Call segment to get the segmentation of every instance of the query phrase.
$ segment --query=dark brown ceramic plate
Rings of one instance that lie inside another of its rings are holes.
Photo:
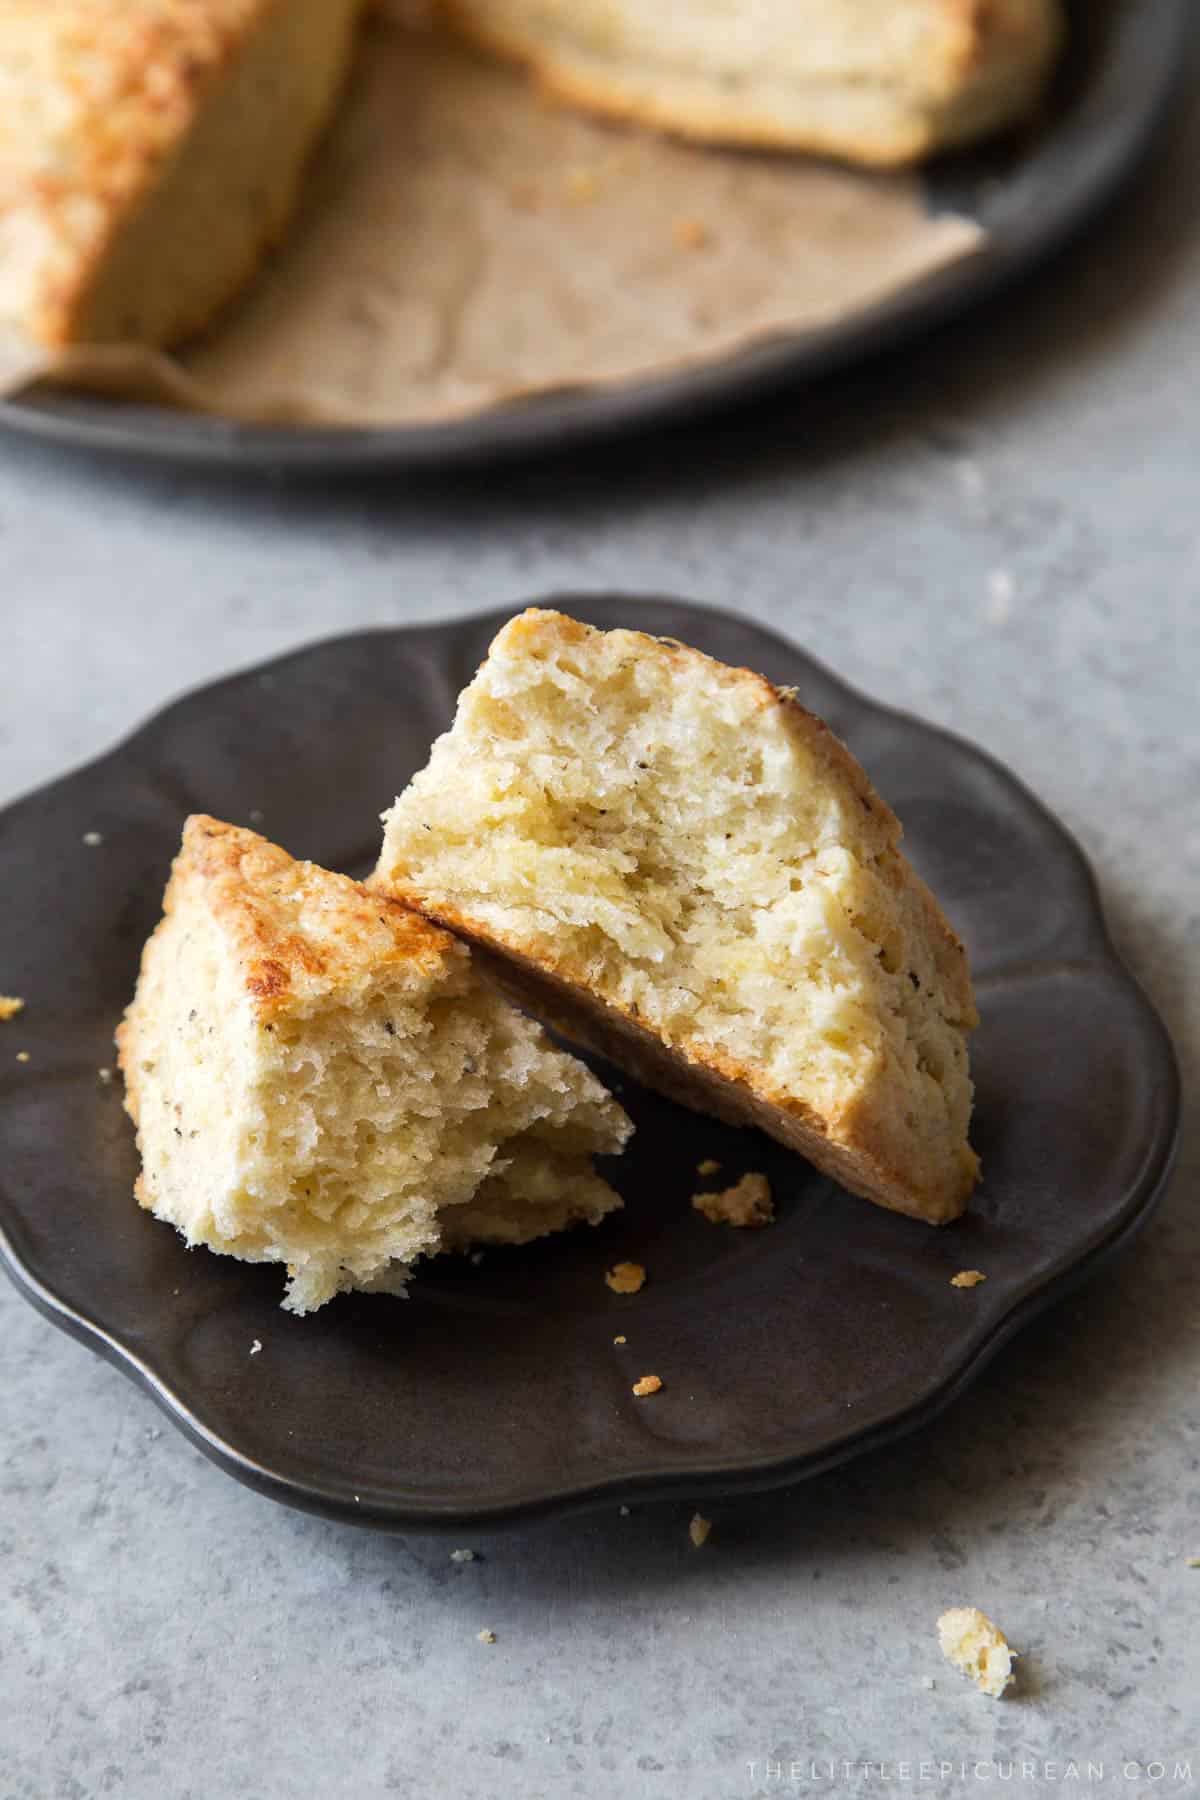
[[[561,391],[484,410],[457,422],[359,430],[240,426],[228,420],[45,390],[0,404],[0,425],[48,439],[119,454],[250,468],[327,471],[442,468],[565,449],[668,423],[686,423],[712,410],[830,375],[914,337],[992,297],[1065,244],[1101,210],[1144,155],[1177,87],[1196,25],[1194,0],[1069,0],[1069,50],[1042,118],[1029,131],[932,164],[925,174],[930,210],[954,210],[981,223],[989,235],[988,249],[834,326],[781,335],[683,372],[642,378],[606,388]]]
[[[118,1086],[99,1081],[186,812],[197,808],[260,827],[294,852],[355,873],[373,864],[381,809],[424,759],[502,616],[335,639],[200,691],[168,708],[116,751],[0,814],[0,931],[7,979],[29,1002],[18,1033],[29,1063],[0,1062],[0,1247],[13,1280],[42,1311],[136,1377],[195,1442],[231,1473],[281,1501],[383,1528],[495,1522],[590,1504],[748,1491],[793,1481],[932,1419],[1018,1327],[1123,1244],[1148,1216],[1166,1178],[1176,1128],[1178,1081],[1167,1033],[1108,943],[1090,871],[1063,830],[1009,774],[967,744],[857,696],[787,643],[731,617],[674,602],[590,597],[559,602],[596,624],[646,626],[788,683],[852,745],[906,823],[910,852],[969,941],[984,1020],[976,1041],[977,1141],[987,1175],[967,1220],[938,1232],[851,1198],[775,1143],[695,1117],[608,1073],[639,1128],[629,1153],[608,1170],[628,1204],[612,1221],[526,1249],[429,1264],[413,1282],[410,1300],[347,1296],[305,1321],[280,1312],[280,1272],[195,1252],[132,1203],[136,1157]],[[727,1176],[765,1170],[779,1206],[776,1225],[755,1234],[713,1227],[689,1207],[697,1162],[712,1156]],[[602,1271],[621,1257],[644,1263],[650,1281],[636,1298],[611,1294]],[[986,1285],[963,1292],[949,1278],[964,1266],[987,1271]],[[662,1376],[663,1392],[641,1402],[629,1390],[645,1372]]]

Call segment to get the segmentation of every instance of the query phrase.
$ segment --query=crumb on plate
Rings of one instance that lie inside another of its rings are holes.
[[[692,1206],[711,1222],[741,1228],[761,1228],[774,1220],[774,1209],[767,1177],[760,1173],[748,1173],[728,1189],[715,1193],[702,1193],[692,1196]]]
[[[711,1529],[711,1521],[696,1511],[691,1520],[689,1526],[689,1537],[693,1547],[700,1549],[708,1539]]]
[[[939,1643],[944,1657],[972,1680],[982,1693],[998,1699],[1012,1683],[1014,1654],[1004,1636],[987,1616],[974,1606],[949,1609],[938,1620]]]
[[[973,1269],[959,1271],[951,1279],[951,1285],[956,1288],[965,1289],[973,1288],[986,1281],[987,1277],[983,1272]]]
[[[16,1053],[16,1061],[23,1064],[30,1062],[30,1052],[23,1050]]]
[[[625,1334],[619,1334],[613,1338],[613,1344],[617,1346],[625,1345],[627,1341]]]
[[[102,1066],[97,1069],[97,1076],[102,1085],[110,1085],[114,1077],[114,1072],[112,1068],[107,1066]]]
[[[716,1174],[720,1171],[721,1165],[716,1159],[706,1158],[697,1165],[696,1173],[702,1177],[709,1177]]]
[[[82,839],[83,844],[89,847],[98,847],[102,845],[104,841],[103,836],[99,831],[91,830],[84,833]]]
[[[639,1292],[646,1280],[646,1271],[642,1265],[628,1261],[622,1261],[606,1272],[605,1277],[606,1285],[613,1291],[619,1294],[633,1294]]]
[[[477,1636],[479,1643],[487,1645],[492,1645],[496,1643],[496,1633],[492,1630],[486,1628],[478,1632]]]
[[[663,1388],[661,1377],[652,1374],[641,1377],[633,1386],[632,1391],[636,1397],[646,1397],[657,1393]]]
[[[12,1019],[24,1010],[25,1002],[21,997],[0,995],[0,1021],[6,1021]]]
[[[458,1564],[472,1563],[477,1555],[474,1550],[469,1548],[454,1549],[450,1554],[450,1562]]]

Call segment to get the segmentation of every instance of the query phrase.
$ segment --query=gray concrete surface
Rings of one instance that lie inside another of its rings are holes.
[[[0,1288],[0,1793],[10,1800],[206,1800],[377,1795],[731,1799],[780,1793],[1189,1792],[1200,1786],[1200,1571],[1185,1566],[1200,1550],[1200,1222],[1194,1128],[1162,1216],[1125,1263],[1017,1342],[935,1429],[799,1490],[714,1510],[709,1547],[689,1552],[686,1503],[473,1539],[480,1561],[452,1566],[444,1539],[388,1541],[291,1514],[235,1486],[180,1439],[131,1385]],[[561,585],[671,590],[738,607],[792,635],[857,684],[976,738],[1011,764],[1068,821],[1097,863],[1118,940],[1173,1027],[1189,1081],[1197,1075],[1200,926],[1200,645],[1200,107],[1193,106],[1136,192],[1095,239],[999,309],[837,389],[602,460],[448,484],[316,491],[96,467],[0,442],[0,798],[66,769],[187,685],[327,633],[518,602]],[[991,1609],[1027,1655],[1020,1698],[991,1706],[940,1664],[931,1629],[942,1605],[964,1599]]]

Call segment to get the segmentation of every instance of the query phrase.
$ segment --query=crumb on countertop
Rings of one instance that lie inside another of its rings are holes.
[[[706,1158],[697,1165],[696,1173],[702,1177],[709,1177],[716,1174],[720,1171],[721,1165],[716,1159]]]
[[[625,1334],[619,1334],[613,1338],[613,1344],[617,1346],[625,1345],[627,1341]]]
[[[0,995],[0,1021],[6,1021],[15,1017],[25,1009],[25,1002],[22,998],[13,996]]]
[[[114,1072],[112,1068],[107,1066],[102,1066],[97,1069],[97,1076],[102,1085],[110,1085],[114,1078]]]
[[[450,1562],[458,1564],[472,1563],[477,1555],[474,1550],[469,1548],[454,1549],[450,1554]]]
[[[960,1271],[953,1276],[950,1284],[954,1287],[964,1289],[974,1288],[988,1279],[983,1272],[973,1269]]]
[[[255,1338],[252,1342],[249,1354],[252,1356],[259,1354],[262,1349],[261,1339]]]
[[[700,1549],[708,1539],[711,1529],[711,1521],[696,1511],[691,1520],[689,1526],[689,1537],[693,1547]]]
[[[692,1196],[692,1206],[711,1222],[741,1228],[761,1228],[774,1220],[774,1209],[767,1177],[760,1173],[748,1173],[734,1185],[718,1193],[702,1193]]]
[[[1186,1559],[1186,1567],[1200,1570],[1200,1556],[1191,1556]]]
[[[688,250],[699,250],[708,246],[712,240],[712,234],[708,226],[701,220],[695,217],[681,217],[675,221],[673,228],[673,238],[678,248]]]
[[[631,1510],[628,1505],[621,1505],[618,1510],[621,1517],[629,1517]]]
[[[83,844],[89,847],[98,847],[102,845],[104,841],[103,835],[99,831],[92,830],[84,833],[82,839]]]
[[[496,1643],[496,1633],[492,1630],[486,1628],[478,1632],[477,1636],[479,1643],[487,1645],[492,1645]]]
[[[639,1292],[646,1280],[646,1271],[642,1265],[627,1260],[617,1264],[605,1274],[606,1285],[613,1291],[619,1294],[633,1294]]]
[[[663,1388],[663,1382],[659,1376],[652,1374],[641,1377],[633,1386],[632,1391],[636,1397],[646,1397],[657,1393]]]
[[[23,1050],[16,1053],[16,1062],[24,1064],[30,1062],[30,1052]]]
[[[946,1659],[968,1676],[983,1693],[993,1698],[1001,1697],[1014,1680],[1012,1664],[1015,1655],[1004,1636],[988,1617],[974,1606],[949,1609],[937,1622],[940,1647]]]

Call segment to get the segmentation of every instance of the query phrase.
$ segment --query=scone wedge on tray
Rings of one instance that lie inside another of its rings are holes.
[[[440,0],[441,10],[455,27],[481,44],[530,66],[548,89],[571,102],[703,141],[812,151],[866,164],[899,165],[998,130],[1028,113],[1045,86],[1064,32],[1060,0],[658,0]]]
[[[418,1257],[475,1243],[522,1243],[580,1221],[596,1222],[621,1203],[592,1167],[592,1155],[620,1151],[633,1127],[599,1082],[475,973],[466,947],[407,908],[344,877],[300,861],[251,832],[198,815],[188,820],[166,893],[163,919],[145,948],[135,997],[118,1032],[119,1057],[142,1158],[140,1202],[196,1244],[243,1259],[286,1265],[288,1309],[306,1313],[344,1289],[400,1289],[408,1264]]]
[[[531,609],[503,628],[428,763],[385,817],[384,849],[371,884],[415,905],[468,940],[489,967],[542,1017],[676,1099],[735,1123],[760,1126],[860,1195],[935,1224],[960,1214],[978,1173],[968,1134],[972,1098],[966,1040],[977,1018],[964,949],[899,848],[900,825],[851,755],[821,722],[759,676],[636,631],[598,631],[560,614]]]
[[[0,0],[0,325],[54,351],[77,343],[171,345],[200,331],[245,283],[288,224],[310,153],[341,92],[365,0]]]

